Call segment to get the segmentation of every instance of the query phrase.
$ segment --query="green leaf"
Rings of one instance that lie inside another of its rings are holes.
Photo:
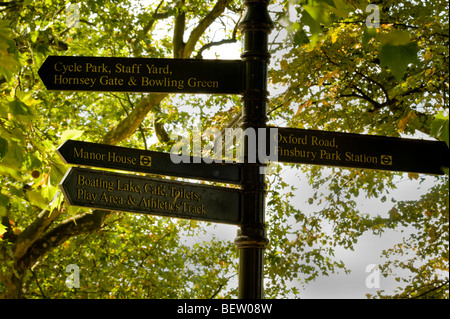
[[[24,167],[25,169],[30,171],[36,169],[40,169],[43,165],[41,160],[34,154],[27,153],[25,156],[24,161]]]
[[[32,190],[27,192],[27,196],[29,201],[34,205],[42,209],[44,209],[48,206],[49,202],[48,201],[39,191],[35,190]]]
[[[312,35],[318,35],[321,29],[320,27],[320,23],[316,20],[314,18],[310,13],[309,11],[316,15],[316,11],[314,10],[315,8],[310,6],[307,11],[306,7],[305,9],[302,13],[301,22],[306,25],[309,26],[309,30]]]
[[[50,185],[54,187],[57,187],[66,172],[67,168],[63,165],[61,165],[55,162],[51,165],[50,176]],[[54,194],[53,192],[53,195],[48,195],[49,197],[53,196]]]
[[[6,214],[6,208],[9,204],[9,197],[0,193],[0,217],[5,216]],[[0,233],[1,235],[1,230]]]
[[[10,26],[11,21],[7,20],[0,20],[0,49],[6,49],[9,47],[8,42],[9,40],[13,40],[14,38],[14,34],[11,29]]]
[[[323,6],[305,5],[303,7],[304,9],[315,22],[314,24],[316,28],[318,24],[320,29],[320,24],[328,25],[332,22],[328,12],[327,13]]]
[[[21,101],[17,99],[15,99],[9,103],[10,111],[13,116],[28,117],[34,117],[34,113],[32,109],[27,105]]]
[[[443,113],[439,113],[441,114],[436,115],[431,125],[431,130],[430,135],[442,141],[444,141],[449,147],[449,116],[444,116]]]
[[[362,44],[364,48],[365,48],[370,41],[371,39],[376,38],[377,32],[376,28],[372,27],[366,27],[363,34],[362,40]]]
[[[301,31],[296,32],[294,36],[294,45],[298,47],[305,45],[310,43],[310,41],[307,36],[305,31],[303,30],[299,30]]]
[[[7,167],[11,169],[17,173],[19,173],[20,168],[24,160],[24,155],[25,153],[23,148],[18,144],[14,141],[9,141],[8,144],[8,151],[4,157],[1,163],[4,168]]]
[[[19,64],[14,56],[14,52],[16,51],[16,47],[14,39],[16,37],[10,28],[10,21],[6,20],[0,20],[0,74],[5,75],[8,81],[12,77],[14,73],[18,71]]]
[[[78,130],[67,130],[63,132],[59,140],[60,144],[61,144],[70,139],[75,139],[79,138],[83,135],[84,131]]]
[[[396,78],[396,79],[400,81],[407,68],[409,64],[414,63],[418,63],[419,61],[417,57],[417,54],[419,50],[417,43],[413,42],[409,42],[408,44],[402,45],[394,45],[387,43],[382,46],[379,56],[380,61],[382,66],[387,67],[390,69]]]
[[[353,7],[347,3],[349,2],[348,1],[340,0],[334,0],[333,3],[334,4],[329,4],[331,11],[339,17],[342,18],[346,18],[348,15],[353,9]]]
[[[395,46],[407,45],[411,42],[410,39],[410,35],[409,33],[405,31],[394,30],[387,33],[379,33],[377,37],[383,45],[388,44]]]
[[[0,137],[0,161],[2,161],[2,160],[6,154],[8,150],[8,144],[7,140],[4,139]]]
[[[37,42],[36,41],[39,35],[39,31],[37,30],[30,32],[31,41],[33,42]]]

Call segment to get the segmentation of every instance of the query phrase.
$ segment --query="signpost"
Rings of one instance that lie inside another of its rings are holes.
[[[79,168],[75,167],[68,170],[60,185],[65,197],[70,205],[94,208],[181,218],[238,225],[241,219],[240,207],[241,201],[241,194],[239,190],[235,189],[209,186],[150,178],[142,176]]]
[[[271,137],[277,140],[276,149],[271,151],[277,156],[279,162],[309,164],[369,169],[434,174],[444,174],[442,167],[448,167],[450,160],[448,147],[444,142],[379,136],[344,133],[288,128],[277,128],[277,135]]]
[[[173,162],[169,153],[151,151],[121,147],[109,145],[72,140],[68,140],[57,149],[57,152],[66,163],[78,165],[98,167],[153,174],[174,176],[186,178],[198,179],[224,183],[239,184],[241,181],[241,165],[229,163],[215,163],[199,157],[192,157],[184,158],[182,162],[178,163]]]
[[[239,252],[239,278],[238,297],[242,299],[262,299],[264,295],[264,253],[268,243],[265,219],[265,201],[266,191],[265,176],[260,169],[266,164],[260,162],[258,157],[258,163],[248,163],[250,146],[255,146],[256,154],[259,154],[259,145],[250,145],[247,137],[244,141],[244,157],[242,190],[243,194],[242,213],[242,223],[235,240],[235,244]],[[244,37],[244,44],[242,56],[245,72],[245,86],[242,99],[242,116],[241,127],[244,131],[248,128],[265,128],[267,119],[267,72],[270,55],[268,49],[268,37],[273,25],[267,9],[269,0],[245,0],[246,9],[240,26]],[[258,136],[259,130],[254,130]]]
[[[244,164],[209,163],[204,159],[191,157],[179,163],[172,162],[170,154],[69,140],[59,147],[58,152],[66,163],[71,164],[198,179],[241,185],[240,189],[208,186],[76,167],[69,170],[61,183],[61,188],[69,204],[84,207],[139,213],[231,224],[240,226],[235,244],[239,252],[239,298],[263,299],[263,287],[264,251],[268,243],[265,221],[265,198],[266,192],[265,177],[260,168],[265,165],[258,157],[257,163],[249,163],[249,138],[244,140]],[[39,70],[39,75],[49,90],[177,93],[242,94],[243,106],[240,127],[243,131],[253,128],[258,135],[261,129],[266,129],[267,67],[270,55],[268,51],[268,36],[273,26],[267,10],[268,0],[244,0],[247,8],[240,26],[244,36],[244,46],[241,60],[207,60],[49,56]],[[442,167],[449,165],[449,150],[445,143],[419,140],[286,128],[277,128],[277,134],[271,136],[277,143],[271,153],[277,156],[277,161],[281,162],[435,174],[443,174]],[[259,154],[258,144],[255,151]]]
[[[100,91],[172,93],[198,93],[221,94],[238,94],[242,93],[243,81],[241,60],[212,60],[190,59],[162,59],[140,58],[102,57],[68,56],[49,56],[39,69],[38,73],[48,90],[68,91]]]

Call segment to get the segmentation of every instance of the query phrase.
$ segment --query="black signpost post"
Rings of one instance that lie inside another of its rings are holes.
[[[240,122],[241,130],[253,129],[257,135],[263,130],[277,133],[264,135],[276,140],[275,148],[269,151],[280,162],[436,174],[443,174],[443,167],[449,167],[449,150],[445,143],[439,142],[289,128],[277,128],[273,131],[266,126],[267,68],[270,56],[268,50],[268,36],[273,26],[268,11],[268,0],[245,0],[246,12],[240,26],[244,36],[244,46],[241,60],[197,60],[49,56],[39,70],[40,77],[49,90],[147,92],[229,94],[242,94],[243,107]],[[263,281],[264,252],[268,243],[265,221],[265,204],[266,188],[264,170],[265,164],[259,155],[259,143],[252,145],[245,134],[243,163],[217,163],[209,159],[187,156],[183,156],[179,162],[174,162],[172,154],[70,140],[61,145],[57,151],[64,161],[69,164],[160,175],[165,175],[240,185],[240,188],[225,188],[152,178],[135,174],[127,174],[76,167],[70,169],[61,183],[61,188],[69,204],[78,206],[200,220],[241,226],[234,242],[239,252],[239,280],[238,297],[245,299],[260,299],[264,297]],[[250,148],[257,153],[255,164],[251,159]]]
[[[242,224],[235,240],[235,244],[239,252],[239,280],[238,297],[245,299],[260,299],[264,297],[263,283],[264,279],[264,252],[268,242],[265,221],[265,197],[266,193],[265,176],[262,170],[264,163],[248,163],[249,145],[247,138],[244,142],[244,157],[242,190],[243,194],[242,211]],[[268,36],[273,26],[267,9],[268,1],[264,0],[259,1],[251,0],[246,0],[245,4],[247,8],[241,26],[244,37],[244,48],[241,56],[244,64],[245,82],[244,91],[242,99],[243,105],[241,124],[241,129],[254,128],[265,128],[267,119],[266,111],[267,89],[267,67],[270,56],[268,50]],[[256,148],[256,154],[260,151]]]

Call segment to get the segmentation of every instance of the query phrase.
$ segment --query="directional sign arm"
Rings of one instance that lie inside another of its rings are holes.
[[[189,219],[238,225],[241,221],[241,194],[239,190],[220,187],[207,186],[199,184],[187,183],[151,178],[135,175],[117,173],[73,167],[66,174],[61,183],[61,189],[68,203],[75,206],[119,211]]]
[[[197,157],[183,156],[182,161],[178,163],[174,163],[172,159],[179,156],[168,153],[129,148],[72,140],[67,140],[56,150],[65,163],[71,164],[138,172],[204,180],[235,184],[241,184],[241,165],[236,163],[217,163],[211,160],[207,164],[206,159]]]
[[[138,92],[171,93],[238,94],[242,93],[243,88],[242,61],[236,60],[171,59],[133,58],[110,57],[63,56],[48,56],[38,71],[39,76],[48,90],[71,91]]]
[[[380,170],[434,174],[439,175],[444,174],[443,167],[448,167],[450,161],[449,156],[449,149],[444,142],[404,138],[321,131],[278,127],[276,135],[272,137],[277,142],[272,147],[272,153],[278,162],[296,163]]]

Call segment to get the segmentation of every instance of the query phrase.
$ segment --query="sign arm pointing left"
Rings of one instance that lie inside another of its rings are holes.
[[[241,171],[242,165],[237,163],[205,163],[202,158],[188,156],[184,157],[182,162],[178,163],[173,163],[169,153],[160,152],[129,148],[72,140],[67,140],[56,150],[65,163],[69,164],[112,169],[162,175],[166,175],[187,178],[206,180],[216,182],[235,184],[241,184]]]

